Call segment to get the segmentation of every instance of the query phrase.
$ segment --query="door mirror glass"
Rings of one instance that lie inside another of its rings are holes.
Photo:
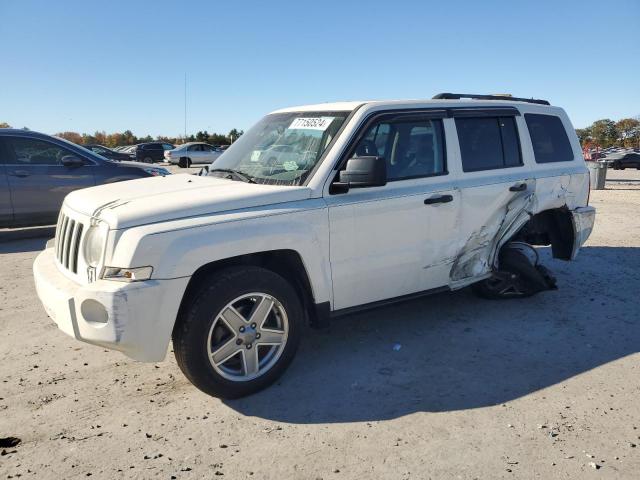
[[[340,172],[339,181],[340,186],[348,188],[360,188],[382,186],[386,185],[387,181],[387,173],[386,162],[383,157],[373,156],[352,157],[347,161],[346,168]]]
[[[66,167],[77,167],[82,166],[84,165],[84,161],[80,158],[76,156],[72,155],[65,155],[61,160],[61,164]]]

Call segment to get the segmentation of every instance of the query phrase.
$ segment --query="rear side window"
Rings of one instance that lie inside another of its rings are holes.
[[[560,118],[552,115],[534,114],[525,114],[525,118],[531,139],[536,163],[546,163],[570,161],[574,159],[572,148],[564,127]]]
[[[463,170],[469,172],[511,167],[523,165],[517,129],[514,117],[492,117],[472,118],[460,117],[455,119],[461,153]]]

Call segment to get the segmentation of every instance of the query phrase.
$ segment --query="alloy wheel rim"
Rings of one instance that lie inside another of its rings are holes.
[[[485,282],[486,287],[496,294],[502,296],[520,296],[524,294],[520,289],[518,284],[519,278],[517,275],[509,272],[501,272],[486,280]]]
[[[207,337],[207,352],[209,360],[214,370],[225,379],[237,382],[244,382],[256,379],[270,370],[282,355],[288,338],[289,324],[285,309],[275,297],[261,292],[254,292],[239,296],[227,304],[214,318]]]

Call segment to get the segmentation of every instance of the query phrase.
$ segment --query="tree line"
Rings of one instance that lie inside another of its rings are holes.
[[[602,148],[615,146],[620,147],[635,147],[640,148],[640,117],[634,118],[626,118],[616,121],[609,119],[603,119],[595,121],[588,127],[575,130],[583,146],[590,145],[596,145]]]
[[[129,130],[119,133],[109,133],[96,131],[93,135],[69,131],[57,133],[56,136],[63,138],[80,145],[93,144],[99,144],[112,147],[156,141],[168,142],[174,144],[197,141],[217,145],[228,145],[242,135],[244,131],[233,128],[228,134],[210,133],[206,131],[199,131],[186,137],[181,136],[175,137],[157,136],[155,139],[149,135],[142,137],[138,137]],[[626,118],[616,121],[609,119],[603,119],[595,121],[588,127],[575,130],[582,145],[596,145],[602,148],[614,146],[627,147],[640,147],[640,116],[635,118]],[[0,128],[11,128],[7,122],[0,122]]]
[[[175,145],[188,142],[204,142],[213,145],[229,145],[240,137],[245,132],[234,128],[228,134],[210,133],[205,130],[186,136],[171,137],[165,136],[158,136],[154,138],[149,135],[142,137],[138,137],[129,130],[123,132],[109,133],[102,131],[97,131],[91,134],[68,131],[56,133],[55,136],[59,137],[80,145],[95,144],[99,144],[112,148],[117,146],[132,145],[149,142],[158,141],[171,143]],[[9,124],[5,122],[0,122],[0,128],[12,128]]]
[[[210,133],[205,130],[186,136],[171,137],[165,136],[158,136],[154,138],[149,135],[142,137],[138,137],[129,130],[108,134],[103,131],[97,131],[93,134],[79,133],[70,131],[57,133],[56,136],[63,138],[77,144],[83,145],[92,144],[98,144],[113,148],[117,146],[132,145],[156,141],[171,143],[176,145],[188,142],[203,142],[215,145],[229,145],[240,137],[244,132],[234,128],[228,134]]]

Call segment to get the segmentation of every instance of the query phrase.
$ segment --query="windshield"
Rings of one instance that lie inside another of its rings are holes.
[[[349,112],[290,112],[268,115],[262,119],[227,149],[210,167],[210,176],[227,176],[233,171],[258,183],[285,185],[298,185],[302,184],[316,164],[344,122]]]

